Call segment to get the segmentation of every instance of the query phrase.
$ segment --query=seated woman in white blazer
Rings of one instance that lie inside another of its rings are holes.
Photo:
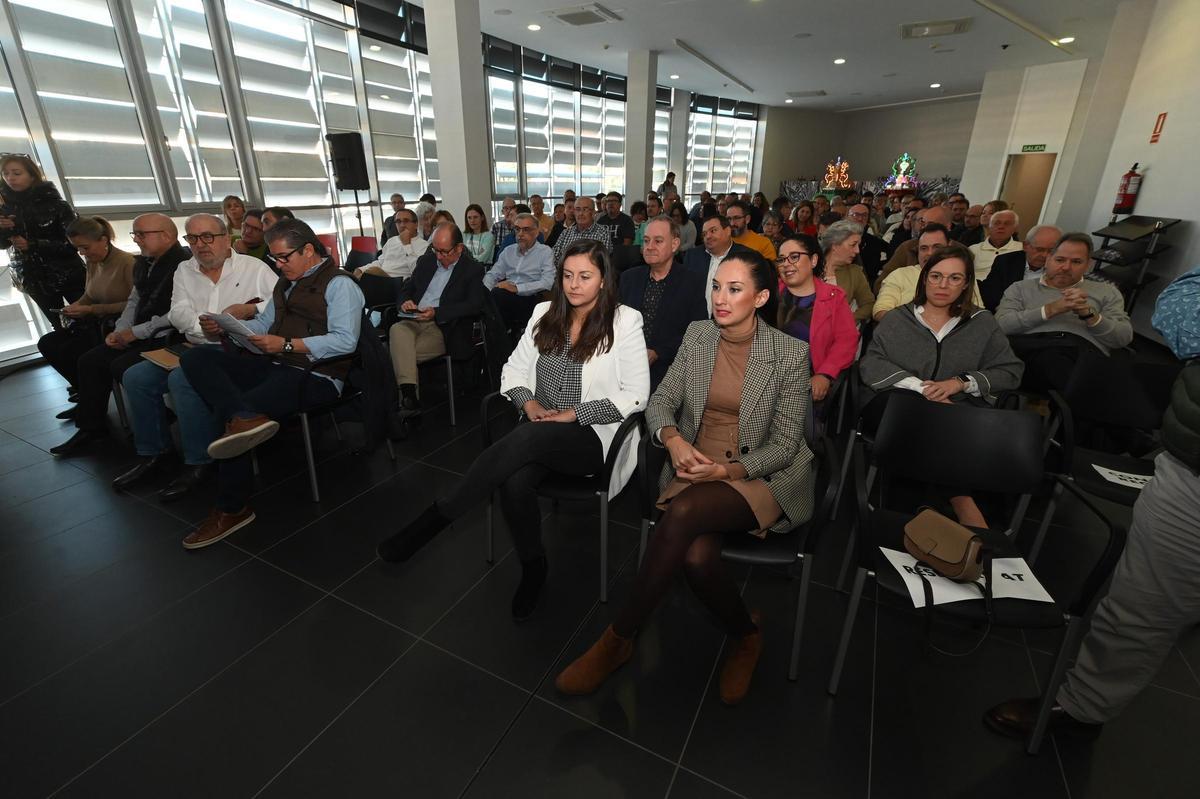
[[[771,327],[758,316],[778,279],[772,266],[756,251],[731,254],[720,263],[711,286],[714,319],[692,323],[668,372],[650,400],[646,415],[648,430],[670,452],[660,480],[659,507],[664,510],[635,581],[632,597],[595,645],[559,675],[555,685],[565,694],[585,694],[596,690],[609,674],[632,656],[634,634],[664,596],[681,569],[691,587],[735,641],[721,673],[721,699],[731,705],[745,697],[761,647],[757,614],[750,615],[733,580],[726,574],[720,555],[725,534],[784,532],[811,518],[814,460],[804,438],[806,415],[811,411],[808,344]]]
[[[499,491],[501,507],[524,573],[512,601],[512,617],[522,621],[534,612],[549,570],[541,538],[537,485],[552,473],[585,476],[601,471],[618,427],[629,414],[646,408],[650,382],[641,313],[619,303],[616,274],[601,243],[585,239],[568,248],[558,269],[551,300],[537,305],[516,349],[502,370],[501,389],[522,413],[522,423],[479,455],[455,489],[428,507],[415,520],[379,546],[378,553],[386,561],[404,561],[458,517]],[[636,468],[638,436],[636,430],[626,441],[609,488],[614,496],[631,477]]]

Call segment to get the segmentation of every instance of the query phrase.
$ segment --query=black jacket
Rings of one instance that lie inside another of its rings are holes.
[[[684,265],[687,269],[698,272],[702,282],[707,283],[709,263],[712,257],[699,242],[695,247],[688,250],[684,255]],[[733,242],[728,256],[739,252],[755,252],[743,245]],[[709,287],[705,285],[706,293]]]
[[[704,275],[676,264],[665,279],[664,291],[651,327],[644,328],[647,348],[655,351],[658,359],[650,366],[651,392],[656,388],[674,359],[689,323],[709,318],[705,298],[708,289],[704,284]],[[623,304],[642,311],[645,290],[650,280],[649,265],[641,264],[620,274],[620,296]]]
[[[482,304],[484,268],[464,249],[441,296],[441,300],[435,314],[435,320],[442,332],[448,353],[453,359],[470,357],[472,342],[471,337],[473,322],[482,312]],[[409,300],[419,304],[439,265],[434,252],[429,250],[418,258],[412,277],[398,289],[396,302],[398,307]]]
[[[66,230],[76,217],[75,211],[61,196],[53,183],[43,182],[18,193],[0,181],[0,193],[4,201],[0,214],[14,217],[14,227],[0,232],[0,246],[11,249],[10,258],[14,287],[52,292],[61,288],[86,271],[81,258],[66,236]],[[15,235],[27,239],[28,248],[24,250],[15,249],[11,240]]]
[[[869,284],[874,285],[875,280],[884,265],[887,243],[872,234],[864,232],[861,239],[859,257]]]
[[[986,279],[979,282],[979,290],[985,306],[990,311],[995,312],[1006,290],[1012,283],[1023,280],[1026,267],[1026,255],[1023,249],[997,256]]]
[[[133,321],[135,325],[145,323],[155,316],[166,316],[170,310],[173,288],[173,278],[178,265],[191,257],[190,251],[176,242],[154,262],[144,256],[140,255],[136,257],[133,275],[133,282],[138,294],[138,302]]]

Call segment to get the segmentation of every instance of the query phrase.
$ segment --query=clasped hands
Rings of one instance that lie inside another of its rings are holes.
[[[1088,302],[1087,292],[1081,287],[1076,286],[1062,290],[1062,298],[1050,303],[1052,313],[1047,316],[1070,312],[1080,317],[1088,316],[1094,312]]]
[[[577,421],[577,416],[574,408],[559,410],[547,409],[536,400],[528,400],[523,407],[524,413],[531,422],[563,422],[572,423]]]
[[[697,483],[729,479],[729,472],[725,465],[714,462],[680,436],[672,436],[665,445],[670,456],[677,477],[685,482]]]
[[[933,381],[927,380],[922,382],[922,388],[921,392],[925,398],[936,402],[951,403],[950,397],[960,392],[964,389],[963,383],[955,377],[940,381]]]

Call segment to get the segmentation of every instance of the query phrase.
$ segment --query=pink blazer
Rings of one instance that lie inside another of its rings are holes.
[[[816,293],[810,328],[810,357],[814,374],[823,374],[834,379],[853,363],[859,343],[859,332],[843,290],[814,278]]]

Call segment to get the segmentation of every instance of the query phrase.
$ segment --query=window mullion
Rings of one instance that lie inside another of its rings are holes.
[[[247,109],[238,78],[238,72],[232,42],[232,34],[224,6],[224,0],[201,0],[210,37],[217,76],[220,83],[234,148],[235,159],[246,196],[246,205],[261,207],[265,205],[263,188],[253,153],[253,140],[247,116]]]
[[[527,183],[525,150],[523,80],[520,76],[515,76],[513,83],[514,118],[516,130],[516,151],[518,186],[518,197],[527,199]]]

